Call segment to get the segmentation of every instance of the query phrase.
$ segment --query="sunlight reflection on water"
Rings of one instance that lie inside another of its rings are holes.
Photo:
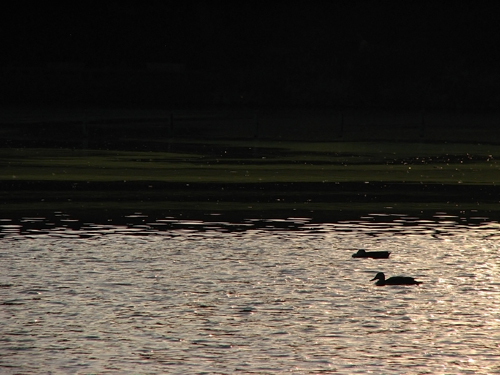
[[[146,215],[130,215],[131,225],[84,223],[62,216],[57,220],[36,217],[1,221],[0,258],[3,270],[0,279],[0,372],[5,374],[76,373],[284,373],[378,373],[391,374],[430,373],[434,374],[457,373],[483,374],[500,372],[498,357],[500,353],[500,263],[498,255],[499,223],[480,217],[466,219],[438,212],[432,219],[403,215],[366,215],[359,219],[332,223],[316,223],[308,218],[245,220],[239,223],[166,218],[150,221]],[[421,286],[396,286],[376,287],[370,280],[379,271],[391,275],[409,275],[423,282]],[[350,255],[360,248],[392,251],[390,259],[355,259]]]

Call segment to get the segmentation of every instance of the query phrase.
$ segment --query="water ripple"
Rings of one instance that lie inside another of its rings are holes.
[[[136,213],[126,218],[137,222],[117,225],[79,222],[64,216],[64,223],[36,217],[17,222],[2,220],[0,248],[3,271],[0,277],[0,372],[5,374],[76,373],[221,373],[335,373],[434,374],[457,373],[486,374],[500,372],[497,358],[500,353],[500,264],[497,241],[498,223],[482,219],[466,222],[441,212],[431,220],[405,215],[366,215],[366,219],[319,224],[308,218],[245,220],[240,223],[195,221],[166,218],[155,221]],[[369,280],[380,270],[389,275],[406,274],[424,282],[419,286],[376,287]],[[355,259],[350,256],[358,248],[392,251],[390,259]]]

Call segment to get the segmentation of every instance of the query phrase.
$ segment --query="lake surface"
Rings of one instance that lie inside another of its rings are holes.
[[[439,212],[426,218],[401,214],[368,214],[358,219],[326,223],[307,218],[246,219],[229,223],[216,216],[201,221],[169,217],[152,219],[138,213],[126,217],[121,224],[84,222],[59,212],[52,217],[26,217],[19,220],[4,218],[0,223],[0,304],[0,374],[258,374],[281,373],[304,374],[330,373],[343,374],[500,374],[500,225],[487,217],[464,216]],[[423,282],[420,286],[375,286],[371,280],[379,270],[391,275],[410,275]],[[358,248],[392,251],[390,259],[357,259],[350,257]]]

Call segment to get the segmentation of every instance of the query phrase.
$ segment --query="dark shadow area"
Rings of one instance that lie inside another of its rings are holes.
[[[500,42],[497,30],[499,3],[492,1],[476,2],[466,1],[459,4],[385,1],[319,2],[242,2],[235,4],[225,1],[203,2],[199,1],[138,3],[113,1],[63,5],[15,3],[10,6],[9,21],[3,23],[7,35],[0,60],[0,100],[5,104],[104,106],[155,108],[189,107],[286,108],[332,108],[338,110],[372,108],[394,110],[497,111],[500,103],[500,77],[497,66],[496,47]]]
[[[0,59],[0,148],[51,148],[55,149],[157,151],[180,153],[195,150],[206,158],[238,159],[255,165],[281,151],[277,148],[260,149],[258,141],[358,142],[369,141],[499,144],[500,76],[495,52],[500,41],[497,16],[500,9],[499,2],[462,2],[458,4],[384,1],[320,2],[187,2],[92,2],[64,4],[10,4],[8,22],[1,23],[6,36]],[[479,202],[492,207],[498,203],[497,186],[493,185],[316,183],[250,184],[190,184],[189,190],[180,185],[152,182],[83,183],[5,180],[0,182],[4,205],[31,203],[37,213],[42,201],[85,211],[88,203],[102,203],[105,210],[128,202],[137,207],[169,202],[186,203],[184,212],[206,213],[197,203],[223,204],[226,213],[231,211],[230,205],[256,203],[272,207],[264,214],[294,211],[321,215],[323,203],[325,215],[344,215],[348,207],[353,212],[412,202],[413,206],[404,206],[407,211],[423,209],[417,205],[471,206]],[[254,140],[246,147],[209,145],[211,140]],[[435,155],[442,162],[469,162],[463,155]],[[391,163],[414,164],[427,162],[417,156],[404,160],[395,158]],[[303,155],[289,154],[291,165],[294,156],[307,163]],[[112,200],[103,192],[114,192]]]
[[[132,182],[95,182],[89,183],[34,181],[0,181],[2,215],[6,218],[20,218],[24,216],[45,216],[61,209],[83,221],[87,220],[105,223],[107,219],[117,220],[136,211],[159,218],[169,216],[180,217],[184,219],[205,220],[214,215],[232,222],[250,218],[265,218],[309,217],[316,221],[333,222],[344,220],[353,220],[370,212],[389,215],[396,213],[426,217],[442,210],[464,216],[486,216],[491,220],[500,220],[500,214],[497,208],[500,186],[437,184],[381,183],[276,183],[243,184]]]

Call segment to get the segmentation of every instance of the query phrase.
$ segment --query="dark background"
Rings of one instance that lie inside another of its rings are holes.
[[[15,2],[3,5],[2,38],[0,65],[0,99],[3,104],[87,104],[107,106],[214,106],[439,109],[453,111],[496,111],[500,104],[500,77],[498,65],[500,2],[496,1],[378,1],[119,1]]]

